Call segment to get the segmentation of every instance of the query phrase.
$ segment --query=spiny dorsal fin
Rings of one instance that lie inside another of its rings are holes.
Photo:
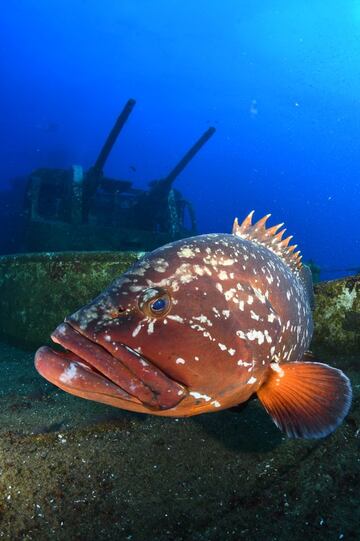
[[[300,251],[295,252],[296,245],[289,246],[289,243],[292,238],[292,236],[282,239],[286,229],[282,229],[279,233],[278,230],[285,224],[279,224],[266,229],[266,223],[271,214],[266,215],[253,225],[252,220],[254,211],[249,213],[249,214],[240,225],[236,217],[234,221],[232,233],[235,235],[245,239],[250,240],[262,245],[270,250],[283,259],[284,262],[289,265],[292,270],[299,271],[302,267]]]

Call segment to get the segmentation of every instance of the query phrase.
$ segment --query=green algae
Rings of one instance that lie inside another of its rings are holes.
[[[315,293],[316,299],[314,317],[315,325],[313,342],[315,346],[319,343],[322,347],[326,347],[333,352],[356,353],[360,353],[360,275],[322,283],[315,285]]]
[[[0,257],[0,335],[9,341],[27,348],[34,348],[48,341],[51,332],[67,315],[88,302],[105,288],[114,279],[130,267],[138,258],[140,254],[133,252],[65,252],[63,253],[29,254]]]

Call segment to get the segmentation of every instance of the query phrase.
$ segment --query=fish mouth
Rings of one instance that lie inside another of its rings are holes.
[[[53,342],[64,348],[60,351],[47,346],[42,347],[35,353],[35,366],[37,370],[43,377],[64,390],[75,395],[135,411],[163,410],[175,407],[188,393],[184,386],[170,378],[152,362],[124,343],[112,343],[113,353],[103,346],[91,340],[72,327],[69,323],[61,323],[51,335]]]

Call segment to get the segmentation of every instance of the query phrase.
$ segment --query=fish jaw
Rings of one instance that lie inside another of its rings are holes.
[[[75,330],[68,323],[63,323],[52,333],[52,340],[67,351],[56,351],[49,347],[42,347],[35,354],[35,366],[38,372],[46,379],[69,393],[129,410],[151,413],[176,407],[186,396],[188,392],[184,386],[170,378],[150,361],[142,357],[134,350],[123,344],[119,344],[116,358],[103,347],[93,342]]]
[[[128,346],[118,343],[117,358],[103,347],[84,336],[67,323],[63,323],[52,333],[52,340],[64,348],[61,352],[47,346],[40,347],[35,355],[35,367],[41,376],[66,392],[82,398],[106,404],[130,411],[168,417],[187,417],[222,410],[247,400],[256,390],[253,385],[248,385],[244,395],[245,388],[241,394],[231,392],[220,397],[200,388],[188,387],[169,377],[150,361]]]
[[[145,409],[142,403],[124,391],[119,387],[106,380],[79,360],[74,358],[71,360],[60,354],[49,347],[43,346],[37,350],[35,357],[35,367],[40,375],[61,389],[68,393],[82,398],[107,404],[120,408],[144,413]]]

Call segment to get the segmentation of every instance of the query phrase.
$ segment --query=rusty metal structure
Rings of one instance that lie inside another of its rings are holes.
[[[173,185],[175,180],[188,164],[215,132],[215,128],[210,127],[188,151],[166,177],[151,182],[147,190],[135,188],[129,180],[107,178],[104,174],[105,164],[116,141],[135,105],[135,100],[129,99],[110,132],[93,166],[87,172],[80,166],[74,166],[70,169],[37,169],[31,173],[26,192],[25,212],[26,216],[25,239],[26,250],[31,251],[86,250],[149,250],[167,242],[196,234],[196,220],[194,211],[191,205]]]

